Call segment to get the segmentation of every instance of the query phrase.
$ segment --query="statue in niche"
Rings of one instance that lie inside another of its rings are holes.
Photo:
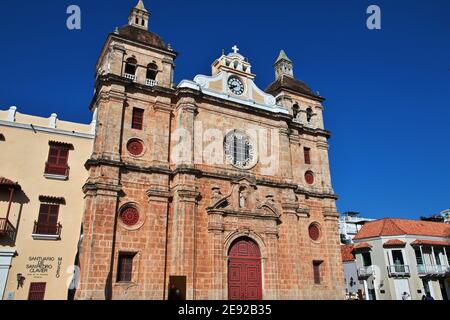
[[[242,209],[246,208],[247,192],[246,188],[240,188],[239,195],[239,208]]]

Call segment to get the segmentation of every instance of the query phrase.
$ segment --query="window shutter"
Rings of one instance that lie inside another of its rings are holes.
[[[320,284],[321,282],[320,268],[321,262],[315,261],[313,263],[314,279],[314,283],[316,284]]]
[[[119,255],[118,276],[118,281],[121,282],[131,282],[132,280],[132,270],[134,254],[126,253]]]
[[[311,164],[310,149],[308,148],[304,148],[304,152],[305,164]]]
[[[134,129],[141,130],[143,129],[144,111],[143,109],[135,108],[133,109],[132,122],[132,128]]]

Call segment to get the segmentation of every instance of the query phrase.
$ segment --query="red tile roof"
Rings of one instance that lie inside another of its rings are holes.
[[[354,246],[351,244],[347,245],[342,245],[341,248],[341,252],[342,260],[343,262],[347,262],[354,261],[355,259],[355,257],[353,253]]]
[[[403,241],[398,239],[393,239],[389,240],[385,242],[384,242],[383,246],[405,246],[406,244],[407,243]]]
[[[373,247],[368,243],[366,242],[361,242],[363,243],[359,243],[354,246],[354,250],[363,249],[369,249]]]
[[[423,240],[416,240],[411,243],[412,246],[417,245],[427,245],[444,246],[450,246],[450,241],[441,241]]]
[[[444,223],[424,221],[387,218],[384,219],[368,222],[363,226],[354,239],[363,239],[382,236],[409,235],[434,236],[437,237],[450,237],[450,225]]]

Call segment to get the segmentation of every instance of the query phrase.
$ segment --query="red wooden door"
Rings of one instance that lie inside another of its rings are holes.
[[[262,286],[261,263],[261,258],[260,251],[256,243],[249,239],[238,239],[232,246],[229,253],[228,276],[228,296],[229,300],[262,300]]]

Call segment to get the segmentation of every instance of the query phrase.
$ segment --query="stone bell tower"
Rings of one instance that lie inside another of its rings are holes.
[[[148,25],[150,14],[146,9],[142,0],[139,0],[138,4],[132,9],[130,15],[129,14],[128,24],[145,30],[148,30]]]
[[[157,279],[164,279],[164,256],[153,249],[165,246],[165,229],[168,201],[168,188],[163,183],[168,178],[162,173],[169,169],[169,130],[172,111],[170,93],[173,88],[174,61],[177,55],[163,40],[160,36],[148,30],[150,13],[141,0],[130,12],[128,23],[109,34],[96,65],[95,89],[90,108],[96,115],[97,127],[93,153],[86,165],[89,171],[89,177],[83,188],[85,195],[85,211],[83,223],[83,240],[80,252],[80,265],[81,269],[80,286],[76,294],[77,299],[122,299],[142,297],[148,299],[162,299],[164,290],[161,283],[151,282],[145,286],[136,286],[129,290],[126,284],[140,280],[133,278],[129,281],[118,281],[117,266],[125,251],[128,258],[132,256],[153,263],[140,266],[139,272],[145,273],[149,270],[157,270]],[[153,236],[134,244],[132,249],[123,246],[124,241],[139,233]],[[158,168],[157,172],[142,169],[150,167]],[[133,277],[138,270],[132,269]]]
[[[293,66],[293,62],[289,59],[284,50],[281,50],[277,59],[274,65],[276,79],[280,79],[282,75],[286,75],[291,77],[293,78],[294,77]]]

